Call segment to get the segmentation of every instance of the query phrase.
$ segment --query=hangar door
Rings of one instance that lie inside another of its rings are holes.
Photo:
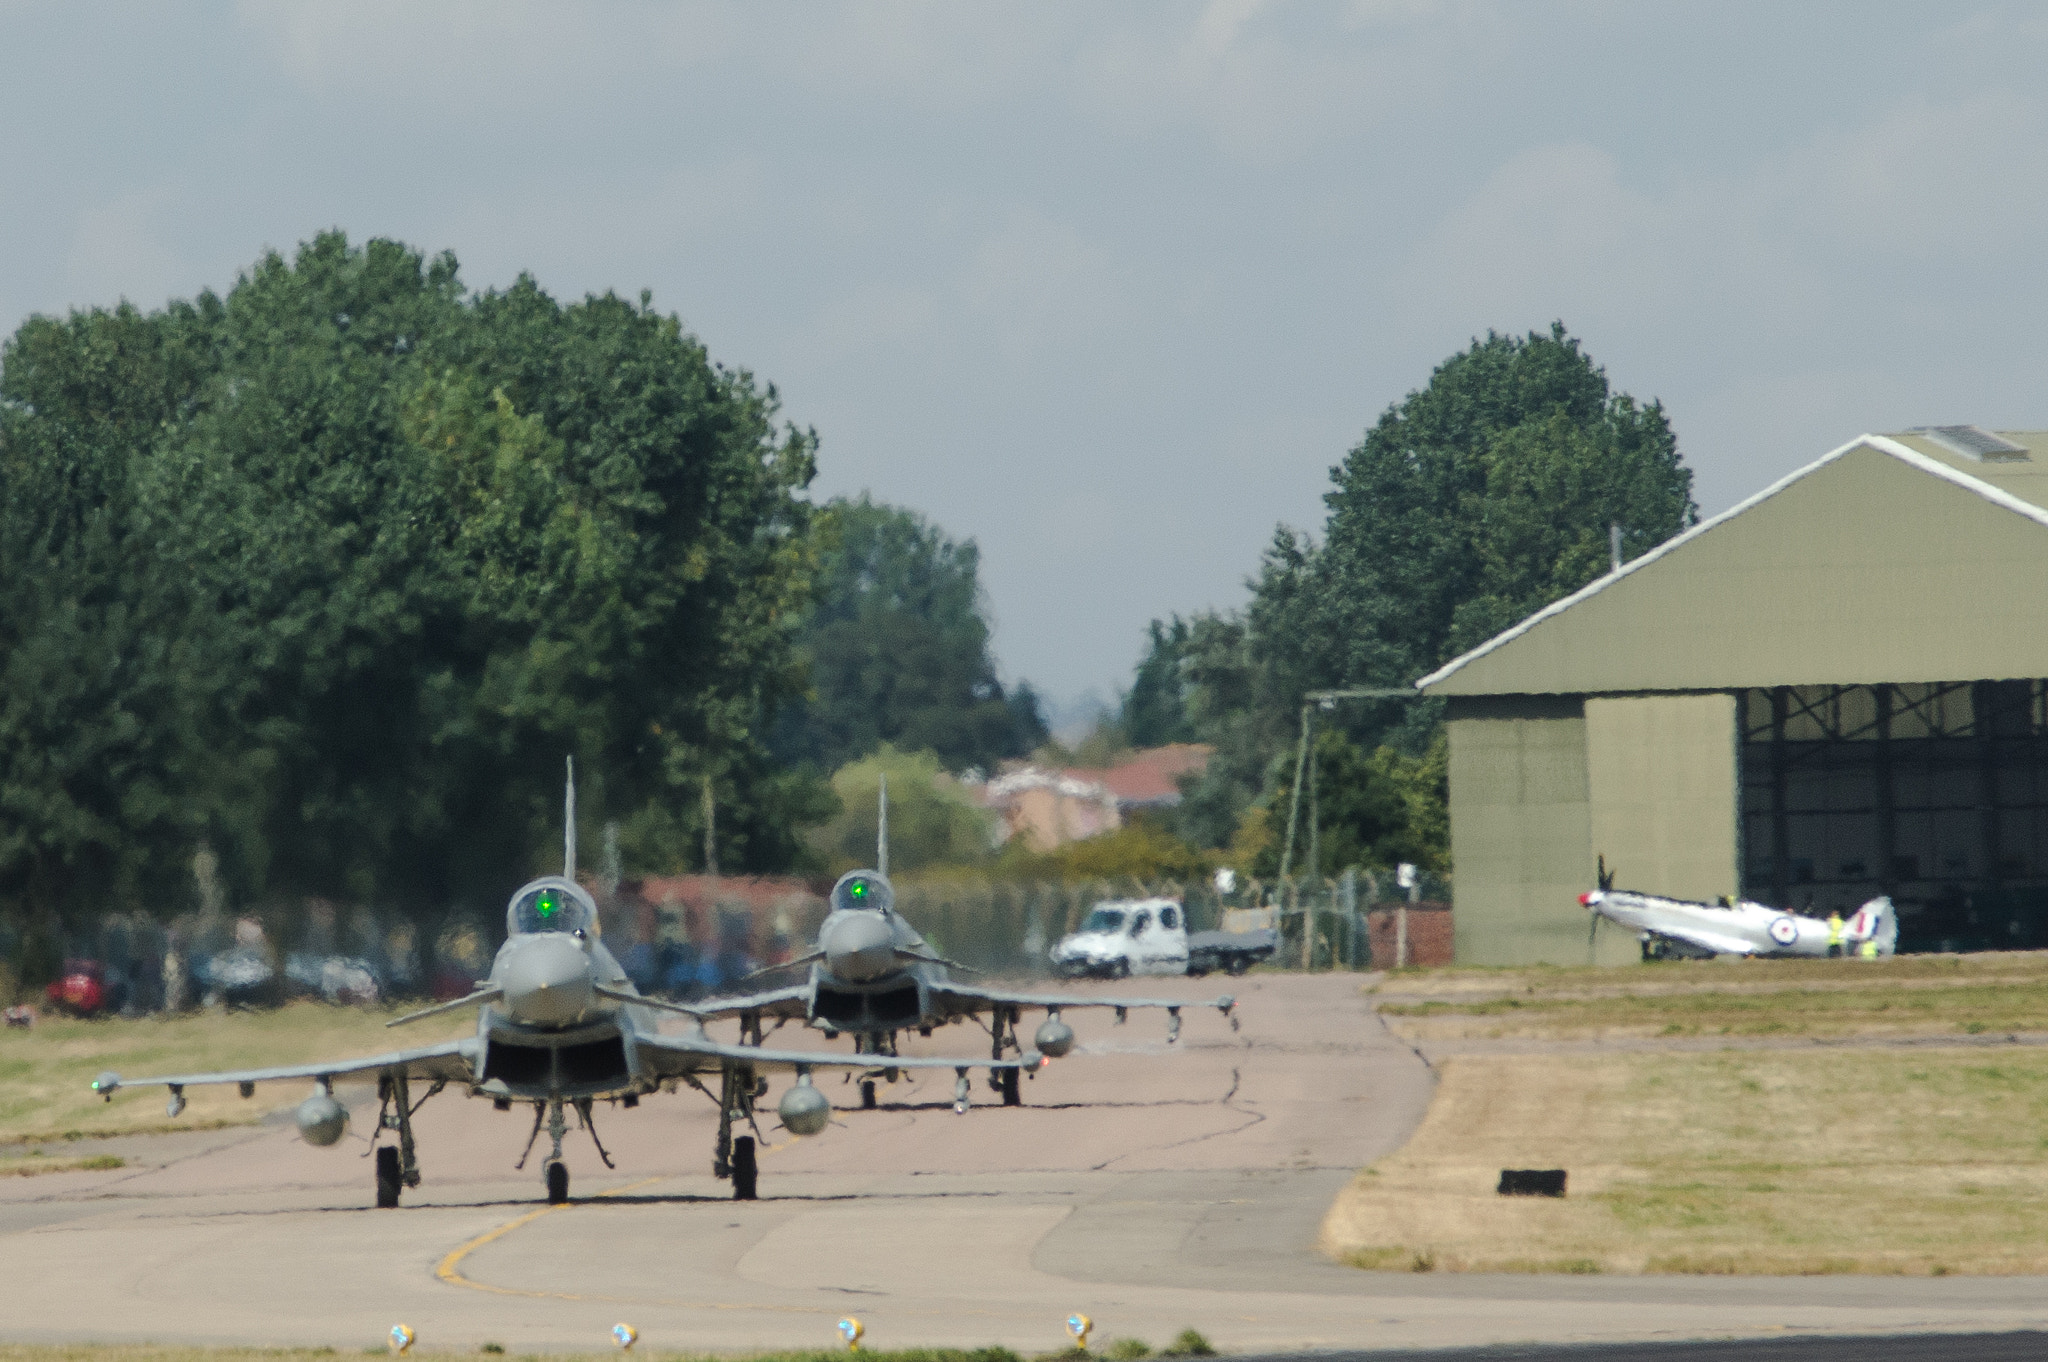
[[[1902,950],[2027,948],[2048,945],[2048,682],[2025,680],[1753,689],[1740,693],[1743,896],[1824,915],[1832,908],[1846,915],[1866,898],[1888,892],[1899,909]]]

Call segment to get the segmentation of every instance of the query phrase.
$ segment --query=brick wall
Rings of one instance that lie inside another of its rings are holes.
[[[1453,962],[1452,908],[1449,904],[1425,901],[1413,905],[1408,912],[1408,946],[1407,963],[1411,966],[1446,966]],[[1366,916],[1373,968],[1392,969],[1396,959],[1397,933],[1397,908],[1389,906],[1369,910]]]

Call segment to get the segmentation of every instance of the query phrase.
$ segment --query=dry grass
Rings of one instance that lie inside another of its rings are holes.
[[[37,1151],[21,1158],[0,1159],[0,1177],[31,1177],[45,1174],[82,1171],[108,1171],[126,1167],[126,1161],[117,1155],[93,1155],[73,1158],[44,1156]]]
[[[1339,1196],[1324,1223],[1324,1249],[1363,1267],[1406,1270],[1589,1272],[2015,1274],[2048,1272],[2048,1242],[2040,1237],[2048,1196],[2048,1052],[1933,1049],[1823,1053],[1771,1051],[1454,1058],[1424,1123],[1404,1150],[1363,1173]],[[1493,1189],[1503,1167],[1564,1167],[1571,1178],[1567,1199],[1503,1198]]]
[[[1878,960],[1718,960],[1610,968],[1430,971],[1389,978],[1374,990],[1379,1010],[1401,1036],[1416,1041],[1500,1038],[1571,1039],[1720,1036],[1759,1037],[1945,1036],[2048,1031],[2048,953],[2002,953],[1970,956],[1912,956]]]
[[[306,1093],[296,1084],[267,1085],[251,1101],[240,1100],[233,1086],[188,1088],[188,1110],[174,1121],[166,1118],[162,1089],[118,1093],[106,1103],[89,1089],[96,1074],[109,1068],[128,1076],[238,1068],[364,1055],[429,1043],[467,1033],[475,1021],[467,1014],[433,1019],[394,1031],[383,1026],[396,1010],[334,1008],[318,1003],[297,1003],[271,1012],[208,1012],[164,1019],[79,1021],[45,1017],[32,1029],[0,1029],[0,1144],[250,1124],[277,1107],[299,1101]]]

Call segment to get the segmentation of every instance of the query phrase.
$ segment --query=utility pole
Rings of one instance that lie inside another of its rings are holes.
[[[1288,823],[1279,875],[1283,881],[1287,878],[1292,862],[1304,774],[1309,758],[1312,715],[1315,709],[1333,710],[1337,701],[1351,699],[1422,699],[1420,692],[1405,688],[1356,688],[1306,692],[1301,710],[1297,756]]]
[[[1291,868],[1305,771],[1310,791],[1309,861],[1311,881],[1319,875],[1319,814],[1315,794],[1315,770],[1310,754],[1313,713],[1317,709],[1334,710],[1337,701],[1351,699],[1419,699],[1419,693],[1411,688],[1350,688],[1305,692],[1301,709],[1300,732],[1288,823],[1279,876],[1284,885]],[[1297,886],[1296,900],[1302,911],[1302,969],[1307,970],[1312,963],[1314,911],[1311,901],[1303,899]]]

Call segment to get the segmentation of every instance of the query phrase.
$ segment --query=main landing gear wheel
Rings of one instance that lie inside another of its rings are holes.
[[[550,1205],[567,1203],[569,1191],[569,1173],[564,1163],[551,1160],[544,1167],[547,1201]]]
[[[998,1087],[1001,1093],[1002,1105],[1012,1107],[1021,1105],[1021,1099],[1019,1069],[1014,1068],[999,1071]]]
[[[399,1150],[393,1146],[386,1145],[378,1147],[375,1153],[376,1205],[380,1208],[396,1208],[399,1204],[402,1182]]]
[[[862,1108],[871,1110],[876,1108],[877,1104],[876,1086],[874,1080],[863,1080],[861,1084],[861,1100]]]
[[[731,1162],[731,1178],[733,1186],[733,1200],[757,1200],[757,1183],[758,1171],[754,1139],[748,1135],[734,1138]]]
[[[1112,977],[1118,979],[1124,979],[1129,977],[1131,971],[1129,961],[1125,959],[1118,959],[1112,972]]]

